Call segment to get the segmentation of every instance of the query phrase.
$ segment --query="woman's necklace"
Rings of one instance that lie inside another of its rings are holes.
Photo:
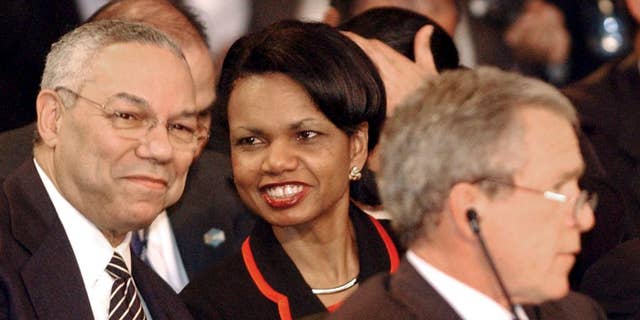
[[[338,293],[349,289],[353,287],[357,284],[357,276],[344,284],[336,287],[330,288],[322,288],[318,289],[312,288],[312,293],[315,295],[321,295]]]

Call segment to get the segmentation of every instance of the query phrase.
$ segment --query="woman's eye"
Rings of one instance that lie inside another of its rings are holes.
[[[306,130],[298,133],[297,139],[300,140],[309,140],[317,136],[318,136],[319,133],[315,131],[310,130]]]
[[[256,145],[260,143],[261,141],[257,137],[253,137],[247,137],[241,138],[237,140],[236,145]]]

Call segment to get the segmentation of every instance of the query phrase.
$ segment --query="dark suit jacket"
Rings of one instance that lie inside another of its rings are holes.
[[[407,260],[403,259],[397,272],[392,275],[379,275],[372,278],[361,286],[355,294],[351,297],[335,312],[327,319],[399,319],[462,320],[448,303],[437,292],[428,282],[424,280]],[[606,319],[599,306],[585,296],[573,292],[561,300],[545,303],[538,306],[525,306],[524,308],[530,320],[545,320]]]
[[[252,215],[239,198],[231,179],[232,174],[229,159],[227,155],[209,150],[204,150],[200,157],[191,166],[183,195],[178,203],[167,209],[168,215],[187,275],[191,278],[206,266],[219,262],[225,257],[239,250],[241,243],[250,232],[254,221]],[[34,122],[24,127],[0,133],[0,180],[11,173],[23,162],[28,159],[32,159],[32,147],[33,133],[36,127]],[[213,228],[220,230],[224,232],[226,240],[217,247],[204,242],[204,234]]]
[[[631,234],[637,236],[640,229],[640,125],[640,109],[637,105],[640,101],[640,77],[638,69],[638,57],[633,54],[624,59],[607,64],[585,79],[565,89],[564,93],[571,99],[578,111],[583,131],[592,144],[606,172],[615,186],[620,190],[630,215],[626,223],[634,228]]]
[[[600,303],[607,313],[610,319],[640,319],[640,239],[634,239],[626,242],[617,247],[599,260],[588,269],[583,279],[581,291],[590,296]]]
[[[0,194],[0,318],[21,319],[93,319],[90,305],[74,253],[61,223],[31,160],[28,160],[2,183],[2,190]],[[152,316],[155,319],[190,319],[189,313],[170,287],[138,259],[134,258],[132,264],[133,276]]]

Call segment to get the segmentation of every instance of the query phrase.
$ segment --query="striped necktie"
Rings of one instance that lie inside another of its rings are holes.
[[[112,286],[110,300],[108,320],[142,320],[146,319],[135,284],[127,268],[124,260],[120,254],[114,252],[113,256],[106,269],[107,273],[115,280]]]

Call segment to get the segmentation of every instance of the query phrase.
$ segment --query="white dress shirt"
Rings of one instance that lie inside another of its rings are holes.
[[[484,320],[488,319],[497,320],[512,320],[513,316],[510,311],[506,309],[495,301],[482,293],[450,276],[431,265],[419,257],[409,249],[406,254],[408,261],[429,284],[443,297],[462,319],[469,320]],[[528,320],[527,315],[521,307],[517,304],[516,309],[518,316],[521,320]]]
[[[147,245],[145,253],[145,258],[148,264],[178,293],[185,287],[188,282],[188,278],[179,251],[166,211],[163,211],[148,228],[147,235]]]
[[[98,228],[68,202],[60,193],[46,174],[34,159],[35,166],[62,224],[75,256],[90,303],[94,318],[98,320],[107,320],[111,291],[114,280],[106,271],[106,267],[111,259],[114,251],[118,252],[123,258],[128,269],[132,272],[130,248],[129,250],[130,237],[129,233],[123,242],[114,248]],[[140,295],[147,319],[151,319],[143,299]]]

